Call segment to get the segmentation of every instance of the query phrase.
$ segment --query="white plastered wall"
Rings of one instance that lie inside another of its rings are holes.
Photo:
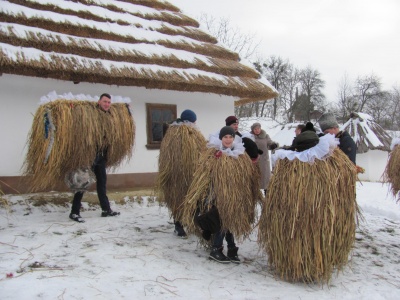
[[[75,84],[71,82],[49,79],[45,79],[3,74],[0,78],[1,103],[0,118],[1,137],[0,158],[0,176],[20,176],[22,166],[26,153],[26,143],[35,112],[39,106],[40,98],[53,91],[59,94],[71,93],[98,96],[104,92],[130,98],[133,115],[136,125],[136,135],[134,152],[130,161],[121,165],[114,173],[138,173],[157,172],[158,150],[148,150],[145,146],[147,142],[146,127],[146,103],[176,104],[178,117],[184,109],[192,109],[197,115],[197,125],[207,139],[209,134],[218,130],[224,125],[225,118],[234,113],[234,98],[207,93],[193,93],[150,89],[134,87],[120,87],[113,85],[83,83]]]
[[[386,165],[388,157],[388,152],[379,150],[369,150],[368,152],[361,154],[357,154],[356,159],[357,164],[365,169],[365,174],[358,174],[358,178],[362,181],[382,182],[382,176],[384,172]]]

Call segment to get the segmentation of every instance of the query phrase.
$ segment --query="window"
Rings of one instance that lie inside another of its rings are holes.
[[[147,123],[147,146],[146,144],[147,149],[159,149],[163,136],[163,124],[168,123],[176,119],[177,115],[177,109],[176,105],[160,104],[152,104],[146,103]]]

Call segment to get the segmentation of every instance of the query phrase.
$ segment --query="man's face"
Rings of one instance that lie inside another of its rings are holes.
[[[232,127],[236,133],[238,131],[238,127],[239,123],[237,122],[230,125],[230,127]]]
[[[333,128],[329,128],[324,131],[324,134],[328,134],[327,133],[335,135],[339,132],[339,128],[337,127],[331,127]]]
[[[295,131],[295,135],[297,136],[301,133],[301,129],[296,127]]]
[[[109,97],[103,96],[103,98],[102,96],[98,102],[98,103],[99,106],[102,110],[107,111],[110,109],[111,105],[111,99],[107,98]]]
[[[232,146],[234,141],[234,137],[232,135],[228,134],[223,137],[222,138],[222,145],[226,148],[232,148]]]

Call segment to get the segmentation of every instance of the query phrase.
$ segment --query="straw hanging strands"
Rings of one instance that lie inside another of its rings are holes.
[[[400,192],[399,194],[400,188],[400,145],[396,145],[390,153],[384,174],[384,181],[389,183],[390,185],[390,189],[393,196],[396,197],[397,195],[397,202],[399,202],[400,200]]]
[[[156,183],[156,189],[159,201],[165,202],[170,211],[173,218],[177,221],[181,219],[182,209],[182,202],[192,181],[194,173],[198,163],[200,154],[206,150],[206,140],[200,131],[196,127],[189,124],[181,124],[175,125],[170,125],[161,143],[159,159],[159,171]]]
[[[298,159],[290,160],[286,158],[278,161],[275,167],[269,186],[265,204],[260,219],[258,241],[260,245],[267,253],[269,262],[275,269],[278,276],[288,281],[328,282],[334,269],[340,270],[347,263],[349,253],[355,241],[356,218],[358,211],[355,192],[356,174],[354,166],[345,154],[337,148],[330,157],[323,160],[316,159],[313,164],[302,162]]]
[[[39,191],[54,187],[63,180],[65,175],[70,172],[82,168],[90,168],[94,162],[97,152],[107,151],[107,167],[117,167],[123,159],[131,157],[134,144],[135,132],[135,125],[126,103],[114,103],[108,113],[99,109],[96,102],[63,100],[58,100],[41,105],[36,112],[27,143],[28,150],[24,164],[24,175],[29,177],[30,191]]]
[[[182,222],[186,227],[189,233],[199,233],[194,221],[194,216],[198,207],[202,213],[208,210],[213,203],[217,207],[221,221],[222,229],[229,229],[235,236],[238,240],[242,240],[250,234],[255,217],[256,202],[262,198],[259,187],[259,173],[247,154],[240,155],[236,158],[225,155],[223,152],[220,157],[215,157],[216,149],[211,148],[201,155],[198,166],[194,174],[194,177],[184,201],[183,215]]]

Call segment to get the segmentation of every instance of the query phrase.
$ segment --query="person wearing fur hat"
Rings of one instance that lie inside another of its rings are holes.
[[[333,113],[324,113],[320,118],[318,122],[320,126],[321,130],[324,134],[331,134],[335,135],[335,137],[339,139],[339,147],[348,157],[356,166],[356,152],[357,148],[355,142],[347,131],[342,131],[339,129],[339,125]]]
[[[187,238],[187,235],[180,221],[182,210],[182,203],[192,179],[193,174],[199,157],[201,153],[206,147],[206,140],[195,124],[197,120],[196,114],[191,109],[186,109],[181,113],[180,117],[167,127],[160,147],[159,164],[159,170],[156,185],[160,199],[165,202],[170,211],[173,218],[175,227],[174,232],[179,238]]]
[[[266,192],[271,175],[271,170],[269,154],[269,150],[273,150],[278,147],[278,144],[272,140],[265,130],[262,129],[260,123],[256,122],[251,127],[251,132],[255,138],[255,142],[257,146],[262,152],[258,161],[258,164],[260,168],[261,175],[260,188]]]

